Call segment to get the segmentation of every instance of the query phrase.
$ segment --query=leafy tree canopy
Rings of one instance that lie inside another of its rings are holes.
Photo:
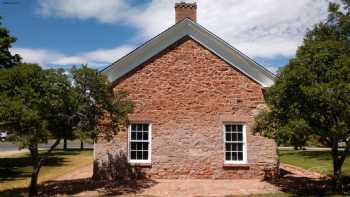
[[[126,119],[127,114],[131,111],[133,106],[131,102],[127,100],[127,94],[123,92],[111,92],[111,85],[104,76],[101,76],[97,71],[84,66],[78,69],[74,68],[71,70],[72,76],[66,74],[65,70],[59,69],[42,70],[38,65],[32,64],[17,64],[16,66],[6,69],[0,69],[0,128],[10,131],[15,137],[17,142],[24,148],[29,148],[33,162],[33,168],[30,189],[30,194],[36,195],[37,191],[37,179],[42,163],[52,151],[66,135],[80,135],[93,138],[97,133],[96,125],[102,117],[107,116],[112,120],[110,126],[115,126],[122,121]],[[38,143],[47,142],[49,138],[53,138],[57,140],[44,155],[40,156],[38,152]]]
[[[341,179],[341,167],[343,163],[350,146],[350,0],[342,0],[340,4],[331,3],[329,7],[329,15],[328,20],[317,25],[311,30],[307,34],[304,39],[303,45],[298,48],[295,58],[291,59],[288,64],[281,70],[274,86],[268,89],[266,95],[266,100],[270,110],[258,116],[255,130],[267,136],[273,137],[279,140],[291,139],[302,140],[312,135],[316,136],[326,145],[332,148],[334,171],[334,176],[339,190]],[[346,144],[345,151],[339,151],[338,146],[341,141]]]
[[[15,42],[16,40],[16,38],[10,35],[8,31],[5,27],[2,26],[1,22],[0,20],[0,69],[3,68],[8,68],[13,66],[19,63],[21,58],[20,57],[18,54],[12,55],[9,50],[11,48],[11,44]],[[0,19],[1,20],[1,16]]]

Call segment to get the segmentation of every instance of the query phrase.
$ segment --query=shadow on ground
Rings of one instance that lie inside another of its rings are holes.
[[[279,178],[274,180],[265,180],[270,183],[280,188],[281,191],[289,194],[292,196],[332,196],[337,194],[333,189],[333,184],[332,180],[328,177],[321,179],[313,179],[304,177],[300,177],[294,176],[287,171],[281,170]],[[344,177],[344,188],[345,194],[349,194],[350,188],[350,177]]]
[[[146,178],[143,173],[137,168],[133,167],[128,164],[126,155],[122,153],[113,156],[109,154],[108,159],[109,163],[104,165],[99,172],[101,177],[95,177],[96,180],[100,179],[100,181],[96,181],[90,178],[56,181],[49,181],[45,182],[39,186],[39,196],[73,195],[84,192],[93,191],[94,195],[111,196],[115,196],[124,194],[135,193],[149,187],[154,186],[158,182]],[[18,178],[29,177],[31,173],[25,173],[25,168],[31,165],[31,161],[29,157],[22,157],[20,158],[12,158],[0,159],[0,173],[4,172],[6,173],[0,175],[0,185],[2,181]],[[61,151],[52,153],[49,158],[44,164],[45,166],[61,165],[65,165],[64,155],[69,155],[80,154],[76,149],[71,151]],[[27,196],[27,188],[17,188],[1,191],[0,197],[5,196]]]
[[[106,196],[115,196],[135,193],[140,192],[144,189],[151,187],[157,184],[158,182],[154,180],[147,179],[125,182],[122,183],[117,181],[94,181],[89,178],[85,179],[81,179],[62,181],[52,181],[46,182],[39,187],[39,196],[45,197],[50,196],[68,195],[68,196],[80,193],[83,197],[85,192],[94,191],[93,195]],[[327,179],[321,180],[310,179],[303,177],[295,177],[283,170],[279,179],[273,180],[265,180],[272,184],[279,187],[281,191],[286,193],[290,196],[333,196],[331,181]],[[27,195],[27,190],[24,188],[19,188],[3,191],[0,195],[2,197],[21,197]],[[348,176],[344,182],[349,183],[349,178]],[[346,188],[350,188],[348,184]],[[88,193],[85,195],[89,195],[92,193]]]
[[[281,153],[281,155],[298,155],[302,156],[307,159],[311,159],[326,160],[332,160],[331,156],[331,152],[329,151],[311,151],[307,150],[309,151],[286,151]],[[349,153],[348,156],[350,155]]]
[[[112,196],[128,194],[132,194],[141,191],[146,188],[154,186],[157,182],[153,180],[146,179],[142,180],[119,183],[115,181],[94,181],[89,178],[84,179],[79,179],[63,181],[50,181],[46,182],[39,187],[39,195],[44,197],[48,196],[67,195],[72,195],[84,192],[91,191],[96,191],[98,195],[105,196]],[[0,195],[2,197],[21,197],[27,195],[27,188],[17,188],[3,191]]]
[[[18,157],[12,157],[0,158],[0,184],[5,181],[17,180],[27,178],[31,176],[31,170],[32,162],[30,157],[28,153],[24,156]],[[79,151],[75,150],[68,150],[66,151],[56,151],[51,153],[48,159],[44,161],[43,166],[58,166],[65,165],[66,162],[64,156],[67,155],[76,155],[80,153]]]

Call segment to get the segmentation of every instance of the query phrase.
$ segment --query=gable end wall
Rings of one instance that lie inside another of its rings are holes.
[[[251,130],[254,115],[264,106],[263,88],[258,84],[193,40],[187,37],[183,39],[148,61],[115,83],[114,90],[125,90],[129,92],[129,98],[135,102],[135,108],[133,113],[129,115],[130,121],[147,121],[152,123],[152,166],[138,167],[146,176],[154,178],[253,178],[266,176],[266,173],[274,173],[278,164],[277,147],[274,141],[260,136],[252,135]],[[223,126],[224,122],[241,123],[247,124],[247,164],[241,165],[224,166],[223,139]],[[119,132],[111,141],[107,141],[104,137],[100,137],[95,145],[95,174],[103,175],[99,171],[106,162],[115,155],[127,155],[127,132]]]

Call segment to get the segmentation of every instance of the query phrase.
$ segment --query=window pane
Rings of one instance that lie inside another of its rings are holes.
[[[142,151],[137,151],[137,160],[142,160]]]
[[[232,137],[233,137],[232,141],[237,141],[238,140],[237,133],[232,133]]]
[[[142,140],[142,132],[138,132],[136,133],[137,135],[137,140]]]
[[[231,151],[232,149],[232,144],[230,143],[225,143],[226,147],[225,146],[225,151]]]
[[[148,151],[143,151],[143,160],[148,160]]]
[[[237,130],[242,132],[243,130],[243,126],[241,125],[237,125]]]
[[[148,124],[143,124],[143,131],[148,131]]]
[[[237,131],[237,125],[232,125],[232,131],[235,132]]]
[[[226,160],[230,161],[231,159],[231,152],[225,152]]]
[[[243,152],[238,152],[238,160],[243,160]]]
[[[137,124],[137,131],[142,131],[142,124]]]
[[[232,137],[232,133],[226,133],[226,141],[232,141],[231,135]]]
[[[142,142],[136,142],[137,146],[136,144],[136,149],[138,150],[142,150]]]
[[[237,151],[237,145],[238,144],[234,143],[232,145],[232,151]]]
[[[133,159],[137,159],[136,156],[136,151],[131,151],[130,158]]]
[[[148,150],[148,142],[143,142],[142,145],[142,150]]]
[[[238,141],[243,141],[243,134],[242,133],[238,133]]]
[[[237,143],[238,149],[236,150],[240,151],[243,151],[243,143]]]
[[[136,140],[136,132],[131,132],[131,140]]]
[[[136,124],[132,124],[131,126],[131,130],[134,131],[136,130]]]
[[[130,150],[136,150],[136,143],[134,142],[129,143],[131,144]]]
[[[148,140],[148,132],[143,132],[143,140]]]
[[[232,160],[235,161],[237,160],[237,152],[232,152]]]
[[[226,128],[226,132],[231,132],[231,125],[227,125],[225,126]]]

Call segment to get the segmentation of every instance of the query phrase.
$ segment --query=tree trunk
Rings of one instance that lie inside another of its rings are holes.
[[[83,140],[80,140],[80,149],[83,150],[84,149],[84,145]]]
[[[63,149],[65,151],[67,151],[67,138],[68,137],[64,136],[64,140]]]
[[[333,172],[334,190],[337,192],[341,193],[342,191],[342,174],[341,169],[346,156],[347,150],[348,152],[348,146],[344,151],[342,155],[339,151],[338,142],[340,142],[336,139],[332,139],[332,150],[333,168]]]
[[[336,191],[341,193],[342,191],[342,174],[341,170],[342,166],[339,160],[335,160],[337,161],[333,161],[333,172],[334,182],[334,186]]]
[[[32,144],[29,148],[32,160],[32,169],[31,180],[29,188],[29,196],[34,196],[38,194],[37,182],[39,170],[40,170],[39,160],[38,145],[36,144]]]
[[[39,172],[42,165],[42,163],[55,148],[59,143],[60,142],[60,138],[59,137],[56,141],[44,155],[43,157],[39,158],[38,146],[36,143],[31,145],[30,146],[29,148],[33,164],[32,162],[33,169],[32,172],[30,185],[29,188],[29,196],[35,196],[38,194],[38,190],[37,183]]]

